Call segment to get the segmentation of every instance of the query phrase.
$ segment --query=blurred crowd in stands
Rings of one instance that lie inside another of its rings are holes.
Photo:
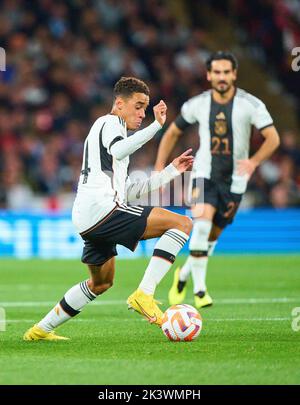
[[[224,14],[233,20],[238,26],[237,34],[240,42],[249,53],[251,57],[263,65],[270,74],[277,79],[294,98],[294,102],[300,118],[300,72],[295,72],[291,69],[292,59],[292,50],[300,46],[300,0],[225,0],[221,2],[217,0],[207,0],[216,11]],[[268,205],[270,204],[275,207],[295,206],[300,204],[300,162],[299,133],[287,130],[280,134],[282,143],[280,148],[273,158],[262,166],[251,180],[248,190],[249,204]],[[253,144],[258,144],[258,138],[255,138]]]
[[[246,49],[250,51],[251,58],[255,59],[267,67],[268,72],[276,76],[290,93],[300,100],[300,80],[298,77],[298,72],[294,72],[291,68],[293,56],[291,51],[295,48],[300,47],[300,0],[253,0],[249,1],[245,0],[226,0],[222,1],[208,0],[214,6],[215,10],[218,10],[233,18],[239,27],[237,31],[240,41]]]
[[[20,209],[25,210],[32,208],[67,209],[71,207],[81,167],[83,142],[93,121],[99,116],[108,113],[111,109],[113,84],[123,75],[139,77],[147,82],[151,90],[151,104],[163,99],[168,103],[168,124],[173,120],[186,99],[208,88],[205,76],[205,61],[210,52],[204,45],[205,31],[198,27],[188,27],[179,21],[167,6],[167,2],[158,0],[81,0],[65,1],[41,0],[37,2],[24,2],[20,0],[2,0],[0,8],[0,45],[6,50],[6,70],[0,73],[0,208]],[[248,206],[272,206],[280,208],[300,204],[300,151],[297,133],[287,130],[281,134],[282,142],[280,149],[273,158],[262,166],[251,180],[244,204]],[[145,170],[149,173],[153,167],[159,141],[158,137],[146,145],[132,157],[131,170]],[[189,147],[198,148],[197,128],[190,128],[173,154],[178,154]],[[145,126],[152,120],[152,109],[150,105]],[[260,140],[257,134],[253,139],[253,151],[258,145]],[[279,58],[267,50],[266,54],[273,58]],[[241,13],[240,18],[248,21],[248,17]],[[242,9],[242,3],[253,3],[239,0]],[[252,27],[253,33],[257,35],[257,30]]]

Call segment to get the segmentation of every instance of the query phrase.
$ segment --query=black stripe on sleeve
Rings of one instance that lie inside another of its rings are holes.
[[[182,116],[180,113],[176,118],[174,122],[175,124],[178,128],[178,129],[183,130],[190,126],[191,125],[193,124],[188,123]]]
[[[60,305],[63,310],[69,315],[72,317],[73,317],[80,313],[80,311],[74,309],[70,306],[69,306],[65,300],[64,296],[63,298],[60,302]]]
[[[108,148],[108,151],[110,151],[112,146],[117,142],[124,139],[122,136],[117,136],[117,137],[113,139],[113,140],[110,144]]]
[[[261,128],[258,128],[259,131],[261,131],[266,128],[273,126],[274,126],[274,125],[273,121],[272,123],[266,125]]]
[[[105,123],[104,123],[100,131],[99,136],[100,160],[101,170],[106,172],[107,175],[112,178],[112,174],[108,174],[111,173],[112,173],[113,169],[112,168],[112,157],[104,146],[102,140],[103,129],[105,125]]]

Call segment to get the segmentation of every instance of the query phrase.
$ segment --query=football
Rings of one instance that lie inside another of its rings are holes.
[[[171,341],[191,341],[196,339],[199,335],[201,331],[202,327],[202,319],[199,313],[193,306],[185,304],[178,305],[174,305],[167,309],[164,314],[161,328],[165,336]]]

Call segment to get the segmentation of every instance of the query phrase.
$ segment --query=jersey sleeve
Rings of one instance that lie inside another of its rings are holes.
[[[125,132],[125,129],[122,123],[118,117],[114,116],[112,116],[106,121],[104,126],[103,128],[102,139],[103,145],[107,150],[110,154],[111,147],[117,142],[124,139],[125,135],[124,130]]]
[[[197,99],[194,98],[190,99],[184,103],[181,109],[181,114],[180,114],[184,121],[188,123],[189,124],[193,124],[197,122],[196,111],[197,110],[196,105],[196,100]]]
[[[174,122],[178,129],[181,129],[179,130],[183,131],[192,124],[189,123],[183,118],[181,114],[179,114],[176,118]]]
[[[165,169],[160,172],[157,172],[147,179],[143,181],[137,182],[131,182],[129,175],[126,181],[126,190],[127,202],[137,202],[142,196],[158,189],[171,181],[176,177],[181,174],[171,162]]]
[[[252,109],[251,124],[255,126],[258,130],[261,130],[269,126],[273,125],[273,120],[264,103],[261,101],[257,99],[258,102],[256,107]]]
[[[151,139],[152,139],[157,132],[162,127],[159,122],[155,120],[155,121],[143,129],[138,131],[134,134],[121,140],[116,138],[111,142],[110,147],[110,152],[112,156],[119,160],[123,159],[133,153],[141,147]]]

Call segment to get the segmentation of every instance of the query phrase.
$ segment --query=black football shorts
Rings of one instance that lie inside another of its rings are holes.
[[[209,179],[204,178],[194,178],[192,184],[192,204],[203,203],[209,204],[215,207],[217,211],[213,219],[213,223],[220,228],[224,228],[233,222],[236,213],[241,201],[243,194],[234,193],[230,191],[230,185],[220,182],[217,183]]]
[[[84,241],[84,246],[81,260],[84,263],[94,265],[101,265],[112,257],[117,255],[116,245],[119,244],[124,246],[133,251],[134,251],[139,241],[143,236],[146,229],[147,219],[153,207],[129,206],[124,204],[117,207],[97,224],[80,234]]]

